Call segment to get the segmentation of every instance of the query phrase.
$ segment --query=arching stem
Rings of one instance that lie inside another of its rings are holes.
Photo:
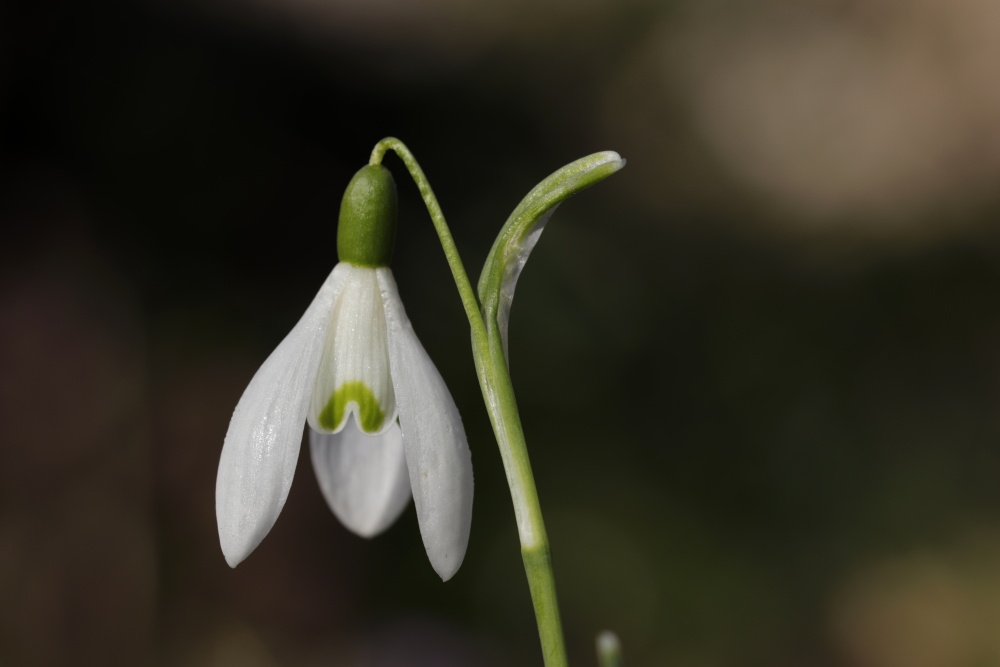
[[[494,310],[485,318],[440,207],[425,175],[409,149],[398,139],[390,137],[378,142],[371,155],[370,164],[378,166],[387,150],[392,150],[400,157],[417,186],[435,227],[457,287],[471,327],[473,352],[479,381],[501,454],[515,511],[523,561],[535,612],[545,667],[568,667],[556,593],[548,540],[513,389],[504,353],[502,338]]]

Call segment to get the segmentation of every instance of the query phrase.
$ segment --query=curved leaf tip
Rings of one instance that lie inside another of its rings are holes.
[[[487,325],[491,325],[490,318],[495,318],[502,339],[505,357],[507,357],[507,325],[514,292],[518,278],[545,225],[558,205],[571,196],[611,175],[624,167],[626,162],[616,151],[603,151],[579,159],[566,165],[543,180],[524,197],[504,224],[485,262],[478,285],[478,293]]]

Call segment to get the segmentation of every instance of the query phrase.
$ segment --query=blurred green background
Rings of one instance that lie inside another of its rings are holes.
[[[561,165],[596,150],[615,149],[630,161],[622,172],[560,207],[520,280],[511,322],[511,364],[552,544],[571,662],[594,666],[593,636],[605,627],[620,633],[629,665],[683,667],[983,667],[1000,664],[1000,95],[1000,5],[986,0],[659,1],[164,0],[108,3],[30,2],[0,5],[0,665],[387,666],[541,665],[504,474],[476,384],[460,302],[419,197],[395,156],[386,158],[400,185],[400,229],[394,270],[412,322],[460,405],[473,453],[477,492],[469,554],[455,579],[442,585],[426,561],[411,508],[390,531],[369,543],[346,532],[324,506],[306,455],[276,528],[244,564],[230,571],[219,550],[214,513],[215,469],[231,411],[254,371],[295,322],[336,260],[335,221],[343,188],[379,138],[392,134],[408,142],[435,187],[469,271],[475,277],[503,220],[530,187]]]

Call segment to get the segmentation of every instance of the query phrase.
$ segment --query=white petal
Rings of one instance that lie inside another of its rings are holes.
[[[399,426],[395,421],[388,430],[379,435],[368,435],[359,430],[354,419],[349,419],[345,427],[337,434],[322,434],[309,430],[313,466],[323,495],[335,515],[351,531],[363,537],[373,537],[388,528],[404,510],[411,496],[410,485]]]
[[[458,410],[442,378],[417,338],[403,308],[390,269],[377,269],[385,307],[392,376],[410,481],[423,542],[433,569],[447,582],[462,564],[468,541],[472,514],[473,484],[471,456]]]
[[[296,465],[310,398],[332,308],[345,277],[341,264],[333,270],[300,320],[257,371],[235,408],[225,439],[218,471],[216,490],[216,511],[222,550],[230,566],[234,567],[252,552],[272,527],[286,500]]]
[[[350,414],[354,414],[361,429],[368,433],[382,433],[396,421],[396,405],[390,372],[385,315],[375,269],[343,264],[347,278],[332,312],[330,328],[324,348],[308,417],[310,428],[321,433],[335,433],[344,427]]]

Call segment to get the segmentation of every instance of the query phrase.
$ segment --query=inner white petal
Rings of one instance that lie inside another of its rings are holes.
[[[386,322],[376,270],[345,264],[347,277],[332,312],[308,415],[308,424],[318,433],[336,433],[343,429],[349,416],[354,413],[359,429],[368,434],[384,433],[396,421],[396,402],[392,384],[388,351]]]
[[[313,465],[322,493],[332,511],[349,530],[363,537],[371,537],[380,533],[390,526],[406,507],[411,496],[409,479],[399,426],[395,421],[385,433],[375,436],[366,435],[359,431],[354,419],[349,419],[344,429],[336,434],[320,434],[310,430],[310,446]]]

